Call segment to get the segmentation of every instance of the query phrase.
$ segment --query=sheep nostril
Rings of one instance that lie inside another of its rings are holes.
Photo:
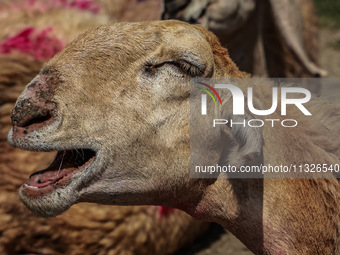
[[[51,122],[50,120],[54,119],[54,112],[56,109],[56,104],[51,102],[37,102],[31,99],[23,99],[18,101],[12,112],[11,116],[13,127],[27,128],[31,127],[35,129]]]
[[[27,112],[19,114],[13,114],[12,117],[13,126],[25,128],[27,128],[35,124],[40,124],[40,126],[44,125],[44,123],[49,121],[49,120],[53,118],[53,117],[50,111],[45,109],[45,110],[39,112],[31,113]]]
[[[23,127],[28,127],[34,124],[44,123],[52,118],[51,114],[48,111],[47,113],[35,116],[33,116],[30,118],[23,121],[16,126]]]

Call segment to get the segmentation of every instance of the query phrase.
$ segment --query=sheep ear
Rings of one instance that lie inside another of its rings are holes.
[[[258,165],[263,164],[263,127],[252,127],[247,124],[250,119],[257,119],[257,117],[252,116],[249,112],[241,116],[231,115],[229,111],[224,112],[224,118],[230,120],[227,124],[227,128],[221,128],[221,140],[225,141],[220,159],[220,163],[234,166],[239,167],[243,165]]]
[[[221,172],[217,171],[209,172],[209,170],[201,171],[201,166],[214,166],[216,165],[226,167],[239,168],[242,166],[258,166],[263,164],[263,129],[260,122],[251,121],[251,127],[248,120],[259,119],[260,117],[252,115],[250,111],[246,110],[242,114],[237,112],[240,115],[233,114],[233,103],[232,94],[225,91],[221,105],[219,108],[201,94],[199,90],[191,89],[191,96],[190,121],[190,149],[191,177],[218,178],[251,178],[262,178],[261,173],[248,173],[250,174],[235,172]],[[260,101],[253,99],[257,109],[261,109]],[[207,100],[207,108],[202,104],[202,100]],[[253,127],[256,125],[260,127]]]
[[[302,8],[300,0],[269,0],[270,6],[274,21],[278,31],[281,35],[283,42],[289,49],[297,58],[301,65],[313,76],[318,77],[326,76],[326,72],[317,66],[309,57],[306,51],[304,41],[304,29],[303,18],[301,8]]]

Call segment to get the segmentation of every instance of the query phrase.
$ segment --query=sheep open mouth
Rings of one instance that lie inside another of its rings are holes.
[[[70,181],[73,175],[79,171],[83,169],[94,161],[96,157],[96,153],[92,150],[88,149],[80,149],[78,150],[72,150],[58,151],[55,159],[51,165],[47,169],[39,171],[31,175],[29,179],[24,186],[24,188],[32,189],[36,189],[43,190],[47,192],[54,190],[56,188],[67,185]]]

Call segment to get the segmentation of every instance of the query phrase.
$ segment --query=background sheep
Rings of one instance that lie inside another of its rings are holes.
[[[108,21],[106,15],[98,15],[88,10],[80,10],[74,7],[67,8],[52,1],[34,1],[29,3],[20,1],[9,1],[2,4],[0,15],[2,26],[0,37],[0,51],[4,54],[0,56],[0,170],[2,175],[0,182],[0,234],[0,254],[24,254],[28,253],[51,254],[167,254],[172,253],[184,245],[190,243],[199,234],[206,230],[208,225],[195,221],[189,216],[182,212],[154,207],[116,207],[91,204],[82,204],[78,205],[61,217],[50,219],[38,218],[27,210],[18,199],[17,190],[21,184],[24,176],[28,176],[32,171],[48,165],[54,157],[54,153],[45,153],[27,152],[10,147],[7,141],[7,134],[10,128],[10,115],[16,99],[26,85],[39,71],[43,63],[59,51],[64,45],[86,29],[95,27]]]
[[[161,12],[162,0],[95,0],[102,8],[102,12],[119,21],[140,21],[155,20],[159,20],[161,16]]]
[[[214,1],[184,0],[175,1],[165,0],[164,4],[163,19],[171,19],[175,18],[192,23],[201,23],[217,35],[223,45],[228,48],[231,57],[242,70],[257,75],[267,75],[271,77],[306,77],[323,76],[327,73],[318,67],[318,39],[317,18],[312,0],[277,1],[247,0],[235,0],[231,1],[225,0]]]

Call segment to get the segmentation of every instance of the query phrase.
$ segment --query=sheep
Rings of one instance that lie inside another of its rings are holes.
[[[102,12],[119,21],[128,21],[133,22],[140,21],[159,20],[161,16],[161,1],[157,0],[95,0],[101,7]]]
[[[62,216],[54,219],[40,219],[36,217],[20,204],[17,193],[18,187],[24,181],[23,177],[28,175],[36,169],[47,166],[53,160],[55,153],[28,152],[12,148],[7,142],[6,136],[10,128],[10,114],[16,99],[23,89],[25,84],[29,82],[38,72],[42,65],[41,61],[33,61],[26,56],[10,55],[0,56],[0,117],[0,169],[2,177],[0,183],[0,222],[0,254],[15,254],[32,252],[46,254],[148,254],[169,254],[190,243],[199,235],[205,232],[208,227],[206,223],[195,221],[189,216],[179,211],[161,212],[159,208],[146,206],[142,207],[116,207],[92,204],[79,204]]]
[[[169,254],[190,243],[199,235],[205,232],[209,225],[195,220],[181,211],[149,206],[124,208],[92,204],[79,204],[60,217],[52,219],[37,218],[19,203],[17,191],[23,180],[23,176],[27,176],[36,169],[47,167],[55,156],[54,152],[46,153],[22,151],[9,146],[6,137],[11,126],[10,115],[15,102],[27,83],[32,80],[46,61],[55,54],[79,33],[105,23],[109,19],[104,15],[95,15],[91,12],[80,11],[75,8],[66,9],[59,7],[48,6],[53,1],[35,1],[36,5],[25,6],[25,2],[13,1],[8,5],[4,6],[0,12],[2,27],[0,38],[0,67],[0,171],[2,175],[0,183],[0,235],[0,254],[17,254],[26,253],[53,254]],[[17,47],[14,40],[21,38],[26,43],[25,47]],[[36,41],[37,37],[45,41],[45,46]],[[44,11],[37,7],[42,3],[46,4]],[[21,12],[17,12],[18,8],[22,8]]]
[[[234,0],[202,1],[198,0],[178,1],[165,0],[162,19],[177,19],[193,23],[200,23],[216,34],[224,46],[228,48],[231,57],[242,70],[255,75],[266,75],[270,77],[316,77],[325,76],[326,72],[318,66],[318,55],[317,20],[315,8],[312,0],[277,1],[245,0]]]
[[[135,23],[120,23],[102,26],[84,33],[67,46],[44,66],[38,75],[28,85],[17,101],[12,113],[12,128],[8,135],[9,144],[25,150],[58,151],[54,163],[44,171],[34,173],[20,189],[20,196],[24,204],[37,215],[48,217],[61,214],[77,202],[92,202],[115,205],[159,205],[181,209],[199,220],[217,222],[229,230],[256,254],[339,254],[338,219],[340,186],[337,179],[232,179],[228,178],[202,179],[190,178],[189,166],[190,150],[189,123],[190,78],[244,78],[250,76],[239,70],[215,36],[199,25],[192,25],[179,21],[155,21]],[[339,163],[339,108],[314,100],[307,106],[313,113],[313,119],[299,115],[298,109],[292,112],[292,116],[299,116],[304,126],[294,129],[264,127],[240,130],[224,126],[224,131],[200,136],[202,140],[216,141],[222,148],[223,157],[237,165],[255,163]],[[267,87],[254,83],[256,100],[263,102],[272,97]],[[71,153],[76,153],[75,149],[86,151],[84,160],[74,160]],[[228,104],[222,108],[222,114],[228,116],[231,110]],[[247,85],[246,81],[239,87],[245,92]],[[272,117],[282,119],[276,111]],[[264,103],[264,109],[270,108]]]

